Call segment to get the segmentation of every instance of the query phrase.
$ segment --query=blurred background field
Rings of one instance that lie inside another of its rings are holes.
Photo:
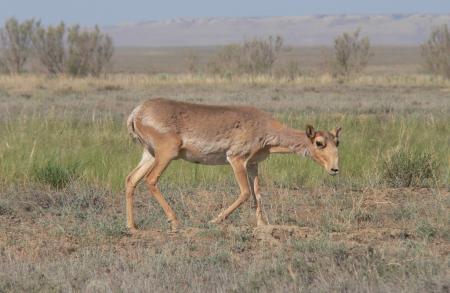
[[[113,58],[115,72],[156,73],[164,72],[169,73],[182,73],[187,71],[187,57],[194,54],[198,59],[199,67],[206,66],[209,60],[217,52],[218,46],[207,46],[203,47],[162,47],[158,48],[132,47],[118,47]],[[373,57],[370,61],[370,66],[367,72],[382,74],[394,74],[417,73],[421,68],[420,49],[418,46],[376,46],[372,48]],[[330,47],[324,46],[298,47],[290,46],[286,46],[281,52],[274,71],[279,71],[290,62],[294,61],[298,62],[301,69],[305,73],[317,72],[324,71],[324,53],[331,51]]]

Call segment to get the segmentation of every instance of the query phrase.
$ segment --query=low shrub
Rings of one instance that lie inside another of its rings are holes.
[[[123,220],[115,217],[113,217],[103,221],[99,221],[96,225],[97,231],[98,231],[103,234],[110,237],[119,237],[124,235],[127,234],[127,230],[124,224]]]
[[[406,149],[398,149],[392,153],[383,161],[382,172],[382,177],[386,184],[391,187],[422,187],[429,186],[432,181],[436,176],[438,165],[436,160],[430,152],[426,151],[414,151]]]
[[[333,76],[347,76],[355,73],[359,73],[368,65],[369,59],[371,56],[370,47],[371,49],[369,37],[360,37],[360,31],[359,29],[352,33],[346,32],[335,38],[333,54],[330,61],[331,72]]]
[[[265,74],[270,74],[274,64],[278,58],[283,45],[283,38],[279,36],[274,37],[270,36],[267,38],[255,38],[248,40],[241,44],[230,44],[221,48],[213,58],[209,62],[207,66],[208,70],[211,74],[218,74],[223,76],[227,76],[235,74],[248,74],[252,75]]]
[[[421,46],[421,53],[424,65],[425,70],[433,74],[439,75],[444,77],[450,80],[450,32],[447,24],[434,28],[431,33],[428,40]]]
[[[61,189],[67,186],[67,184],[73,180],[78,177],[77,170],[78,172],[78,165],[74,164],[64,165],[54,159],[50,159],[42,166],[34,166],[32,170],[32,177],[39,183],[45,184],[50,186],[56,189]]]
[[[417,234],[421,237],[425,239],[430,239],[434,238],[437,234],[437,229],[427,221],[425,219],[417,224],[416,231]]]

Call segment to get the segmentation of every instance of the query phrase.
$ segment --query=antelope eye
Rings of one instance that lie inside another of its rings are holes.
[[[324,143],[321,141],[316,141],[316,146],[320,148],[323,148],[324,147]]]

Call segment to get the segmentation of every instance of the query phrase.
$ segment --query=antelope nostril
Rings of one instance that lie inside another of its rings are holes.
[[[340,169],[332,168],[331,167],[331,171],[336,172],[336,174],[339,170]]]

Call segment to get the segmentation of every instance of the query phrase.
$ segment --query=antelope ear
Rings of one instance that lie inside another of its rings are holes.
[[[307,125],[306,128],[306,133],[307,137],[311,139],[315,137],[316,132],[313,126],[309,125]]]
[[[342,129],[341,127],[339,127],[335,128],[335,129],[331,131],[331,135],[332,134],[337,138],[339,138],[339,135]]]

